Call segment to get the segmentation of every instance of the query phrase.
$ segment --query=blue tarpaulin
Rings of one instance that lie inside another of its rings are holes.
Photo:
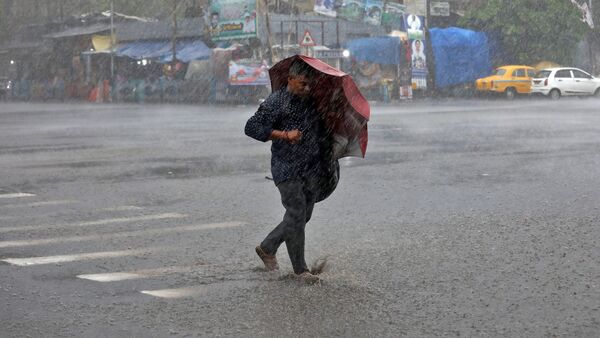
[[[139,41],[135,42],[123,43],[118,45],[114,53],[118,56],[124,56],[136,59],[156,59],[160,62],[170,62],[172,59],[172,43],[168,41]],[[195,60],[208,59],[211,54],[211,49],[200,40],[194,40],[192,41],[178,41],[176,47],[176,56],[178,60],[186,63]]]
[[[462,29],[454,27],[444,29],[436,28],[430,29],[430,36],[435,64],[435,83],[438,88],[443,88],[449,86],[474,82],[476,79],[487,76],[491,74],[492,68],[490,60],[488,41],[485,33]]]
[[[401,40],[396,37],[389,37],[376,37],[355,39],[347,42],[343,48],[350,50],[350,57],[358,61],[365,61],[373,63],[386,64],[400,64],[401,58]]]

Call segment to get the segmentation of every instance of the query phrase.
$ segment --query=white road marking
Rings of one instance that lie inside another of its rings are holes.
[[[57,243],[74,242],[96,240],[122,238],[137,236],[158,235],[173,232],[183,232],[222,228],[226,228],[242,226],[245,223],[239,222],[226,222],[224,223],[215,223],[196,225],[180,226],[167,228],[151,229],[128,231],[115,233],[91,235],[80,236],[62,237],[49,238],[26,240],[4,241],[0,241],[0,248],[16,247],[41,245]]]
[[[8,208],[27,207],[50,206],[69,204],[74,203],[76,203],[76,201],[66,200],[57,200],[55,201],[50,201],[38,202],[22,204],[9,204],[0,206],[0,208]]]
[[[136,210],[140,210],[144,209],[142,207],[134,206],[118,206],[120,207],[116,207],[100,209],[102,211],[127,211]]]
[[[44,225],[26,226],[6,227],[0,228],[0,233],[16,231],[21,231],[38,230],[58,228],[69,227],[79,227],[103,225],[118,223],[125,223],[130,222],[145,221],[187,217],[187,214],[173,213],[162,213],[164,214],[147,215],[135,217],[129,217],[106,219],[101,220],[70,224],[58,225]]]
[[[150,249],[138,249],[134,250],[112,251],[74,254],[70,255],[63,255],[40,257],[18,258],[12,258],[2,259],[1,261],[14,265],[21,266],[28,266],[50,264],[98,259],[103,258],[111,258],[129,256],[140,254],[145,254],[153,251]]]
[[[27,197],[31,197],[36,196],[35,194],[25,193],[10,193],[8,194],[0,194],[0,199],[16,198]]]
[[[183,273],[192,271],[199,268],[197,267],[165,267],[167,268],[162,268],[141,270],[126,272],[103,273],[97,274],[87,274],[77,275],[77,278],[85,279],[100,282],[112,282],[119,281],[140,279],[145,278],[156,277],[168,274]]]
[[[146,290],[140,291],[141,293],[153,296],[155,297],[171,299],[189,297],[200,295],[206,292],[206,287],[189,287],[172,289],[152,290]]]
[[[178,298],[193,297],[201,295],[213,294],[216,295],[221,295],[229,290],[238,289],[246,289],[252,286],[247,283],[247,281],[237,280],[227,280],[214,283],[182,287],[178,288],[154,290],[143,290],[139,293],[150,295],[155,297],[173,299]]]

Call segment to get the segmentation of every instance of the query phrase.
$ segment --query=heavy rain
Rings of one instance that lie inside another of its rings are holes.
[[[600,41],[600,1],[587,0],[1,0],[0,5],[0,303],[0,337],[586,337],[597,337],[600,330]]]

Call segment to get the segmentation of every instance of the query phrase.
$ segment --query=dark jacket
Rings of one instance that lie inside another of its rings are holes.
[[[333,160],[330,136],[312,100],[308,99],[303,99],[290,93],[284,88],[273,93],[260,105],[257,111],[247,122],[245,128],[246,135],[263,142],[268,141],[273,130],[289,131],[296,129],[303,133],[301,141],[297,144],[291,144],[282,140],[273,140],[271,148],[272,155],[271,162],[271,169],[275,185],[290,179],[302,179],[310,177],[318,177],[321,182],[321,192],[317,201],[322,200],[331,194],[339,179],[339,164]]]

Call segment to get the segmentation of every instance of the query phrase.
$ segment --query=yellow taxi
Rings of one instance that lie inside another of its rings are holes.
[[[517,94],[531,94],[531,83],[536,71],[533,67],[521,65],[507,65],[496,69],[493,75],[476,80],[475,85],[477,92],[482,93],[496,93],[504,95],[508,99],[514,99]]]

